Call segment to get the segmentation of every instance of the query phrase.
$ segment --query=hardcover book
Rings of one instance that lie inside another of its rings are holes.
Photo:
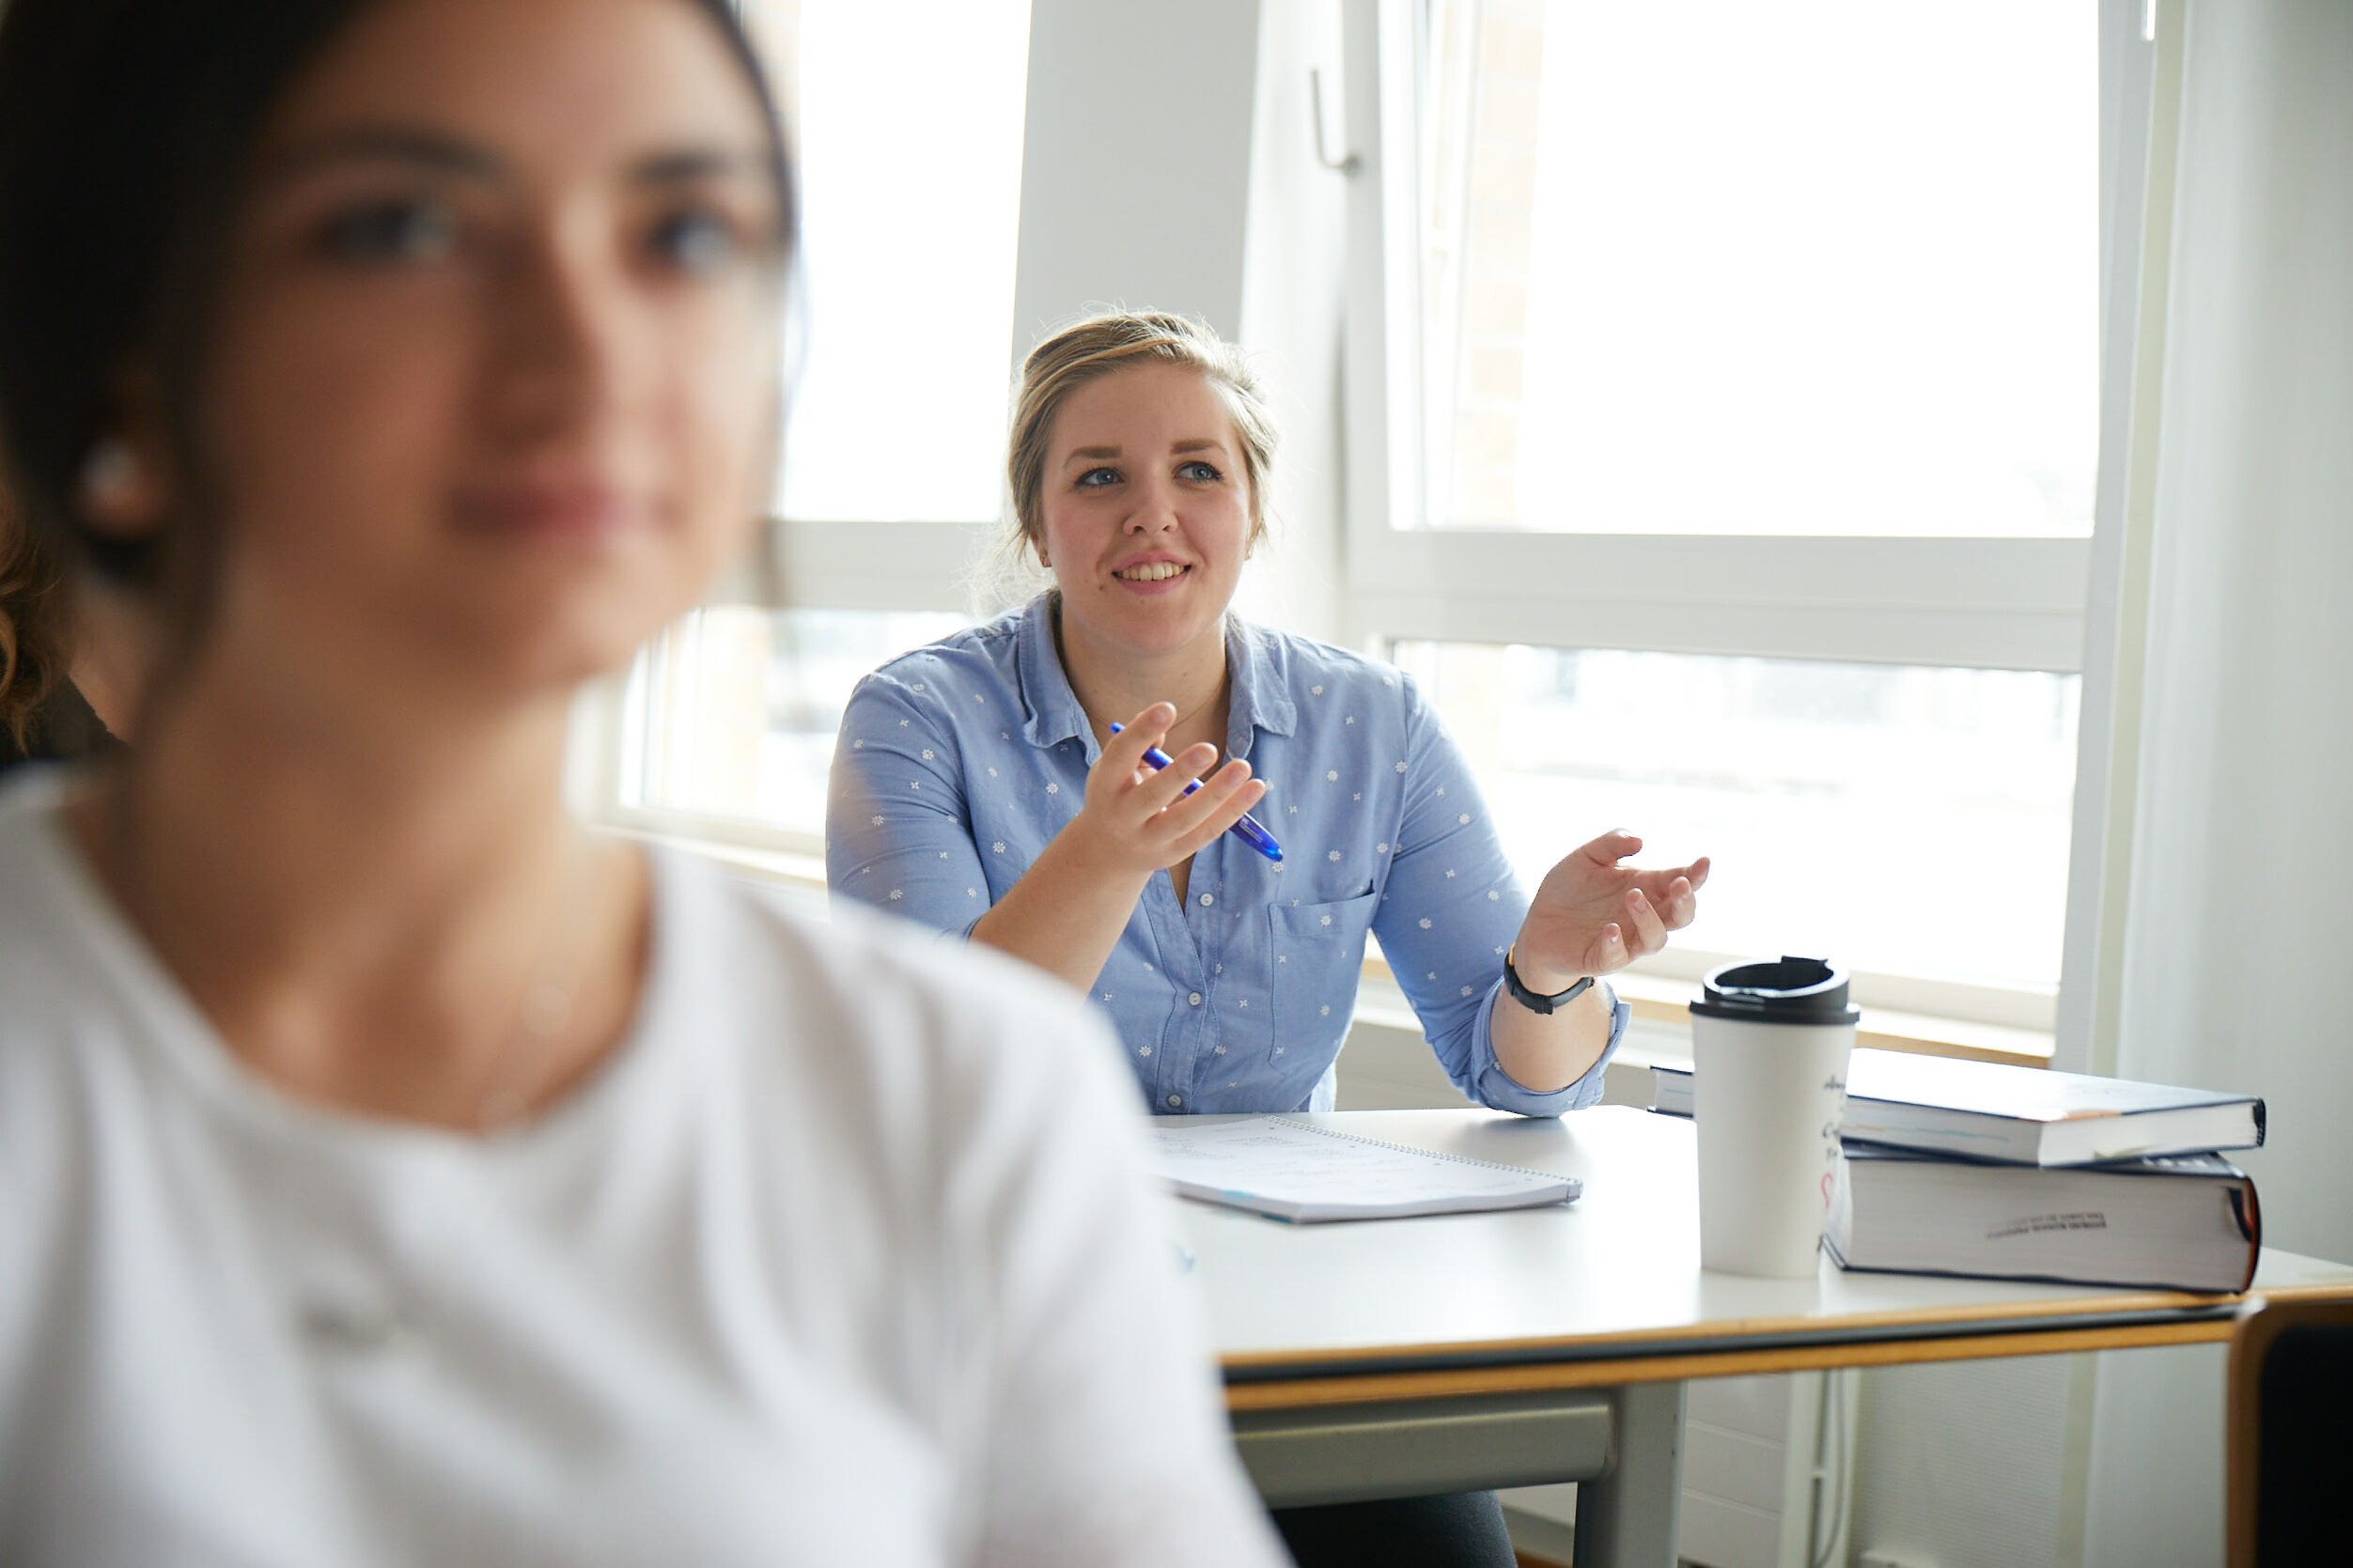
[[[2252,1279],[2260,1244],[2260,1218],[2253,1183],[2241,1170],[2214,1155],[2149,1158],[2104,1165],[2037,1169],[1972,1162],[1858,1143],[1847,1145],[1833,1179],[1825,1243],[1840,1266],[1867,1270],[1946,1274],[2206,1292],[2244,1291]]]
[[[2265,1138],[2265,1106],[2257,1096],[1903,1052],[1857,1048],[1850,1059],[1842,1136],[1870,1142],[2015,1164],[2058,1166],[2259,1146]],[[1656,1067],[1653,1110],[1682,1115],[1692,1114],[1692,1076],[1689,1069]]]

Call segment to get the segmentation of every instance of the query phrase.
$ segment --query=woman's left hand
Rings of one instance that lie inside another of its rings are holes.
[[[1704,856],[1686,866],[1650,870],[1618,863],[1642,849],[1641,838],[1614,830],[1592,841],[1560,861],[1543,878],[1519,933],[1513,962],[1523,985],[1542,995],[1558,992],[1583,976],[1606,974],[1666,945],[1668,932],[1688,925],[1696,913],[1696,892],[1707,879],[1711,862]]]

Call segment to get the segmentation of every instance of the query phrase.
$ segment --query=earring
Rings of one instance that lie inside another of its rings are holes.
[[[139,458],[128,442],[117,436],[106,436],[94,442],[81,470],[80,485],[86,500],[95,510],[117,513],[136,502],[143,479]]]

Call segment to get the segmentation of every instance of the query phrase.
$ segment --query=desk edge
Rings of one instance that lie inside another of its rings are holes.
[[[1515,1392],[1562,1391],[1715,1377],[1854,1367],[1911,1364],[2229,1342],[2236,1316],[2218,1315],[2179,1321],[1830,1343],[1545,1362],[1518,1361],[1505,1364],[1229,1382],[1224,1393],[1229,1412],[1426,1400]]]

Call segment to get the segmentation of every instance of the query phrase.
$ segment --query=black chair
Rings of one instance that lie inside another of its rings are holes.
[[[2231,1344],[2227,1416],[2228,1559],[2230,1568],[2273,1568],[2346,1560],[2348,1529],[2353,1529],[2353,1300],[2262,1302],[2238,1321]]]

